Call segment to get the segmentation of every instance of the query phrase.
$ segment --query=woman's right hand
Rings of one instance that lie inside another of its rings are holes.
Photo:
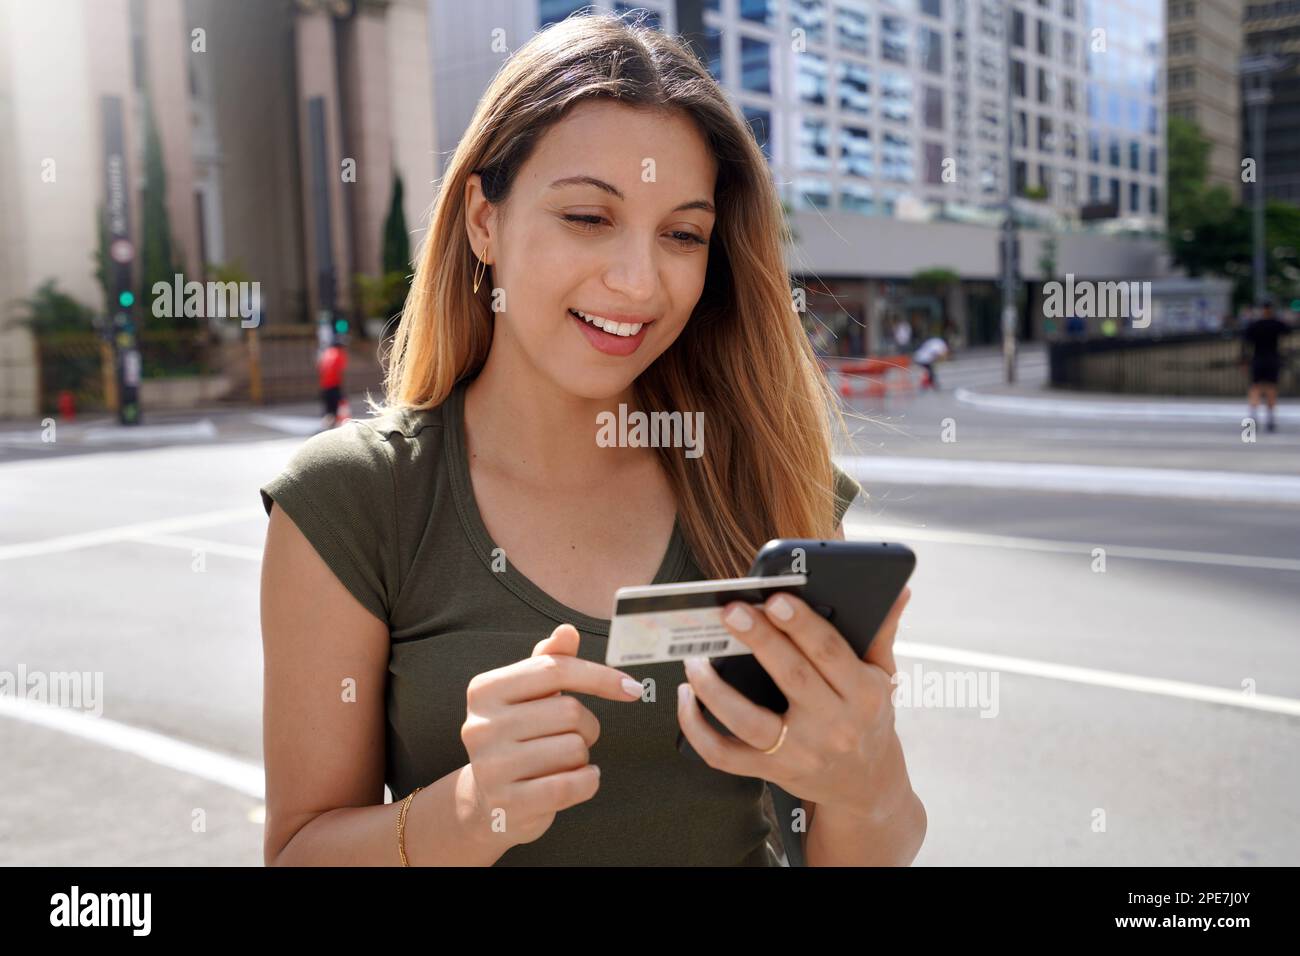
[[[599,770],[588,762],[589,752],[600,734],[599,721],[587,707],[564,690],[625,702],[640,701],[644,692],[641,683],[615,668],[576,657],[581,637],[571,624],[562,624],[535,646],[529,658],[474,676],[467,688],[467,717],[460,733],[471,762],[465,771],[472,781],[473,805],[467,823],[485,843],[508,847],[537,840],[552,824],[558,811],[592,798],[599,787]]]

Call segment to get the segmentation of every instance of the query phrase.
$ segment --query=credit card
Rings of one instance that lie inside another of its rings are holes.
[[[774,591],[796,591],[808,582],[805,574],[789,574],[765,577],[751,577],[621,588],[616,592],[605,663],[617,667],[683,660],[690,656],[722,657],[749,654],[751,650],[733,636],[722,621],[723,608],[733,601],[743,601],[752,605],[762,604]]]

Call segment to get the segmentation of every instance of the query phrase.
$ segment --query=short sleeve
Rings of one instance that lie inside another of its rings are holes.
[[[862,490],[861,485],[853,478],[836,464],[832,462],[835,496],[835,528],[840,525],[844,515],[850,506]]]
[[[376,617],[387,622],[399,591],[396,531],[396,496],[391,445],[383,434],[353,419],[338,427],[312,435],[295,451],[281,473],[260,488],[263,506],[269,517],[273,502],[282,508],[342,584]]]

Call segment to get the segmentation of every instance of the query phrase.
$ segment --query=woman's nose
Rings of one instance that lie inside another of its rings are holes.
[[[605,283],[610,290],[618,293],[632,302],[645,302],[653,298],[658,281],[656,251],[652,241],[639,238],[631,238],[617,250],[605,273]]]

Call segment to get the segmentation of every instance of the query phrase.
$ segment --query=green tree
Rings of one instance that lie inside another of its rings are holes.
[[[160,139],[154,118],[150,98],[146,95],[144,112],[145,144],[144,168],[145,180],[142,202],[140,293],[137,297],[141,316],[149,315],[148,303],[152,302],[152,289],[159,280],[171,285],[175,274],[184,272],[172,242],[166,202],[166,176]],[[174,328],[197,329],[198,318],[181,315],[168,320]]]
[[[382,247],[382,257],[383,276],[378,280],[384,290],[384,298],[381,307],[384,317],[390,317],[402,311],[410,287],[411,267],[409,237],[403,211],[403,184],[400,174],[395,172],[389,210],[385,220]],[[363,299],[374,294],[372,288],[361,291]]]
[[[1196,124],[1181,117],[1171,116],[1168,121],[1167,203],[1170,252],[1175,261],[1194,276],[1210,273],[1222,273],[1224,264],[1228,261],[1220,247],[1222,240],[1234,231],[1236,213],[1231,193],[1223,185],[1207,185],[1208,159],[1211,144]]]
[[[95,277],[102,290],[104,315],[109,317],[115,312],[111,281],[114,265],[109,253],[107,217],[105,208],[101,205],[97,210],[97,246],[93,258],[95,265]]]
[[[38,336],[72,332],[93,332],[94,310],[57,288],[57,279],[51,278],[40,284],[30,297],[20,302],[23,312],[16,320],[16,324],[27,327]]]
[[[406,274],[411,270],[409,237],[403,211],[403,184],[400,174],[395,173],[389,210],[385,221],[382,251],[382,268],[385,273],[397,271]]]

